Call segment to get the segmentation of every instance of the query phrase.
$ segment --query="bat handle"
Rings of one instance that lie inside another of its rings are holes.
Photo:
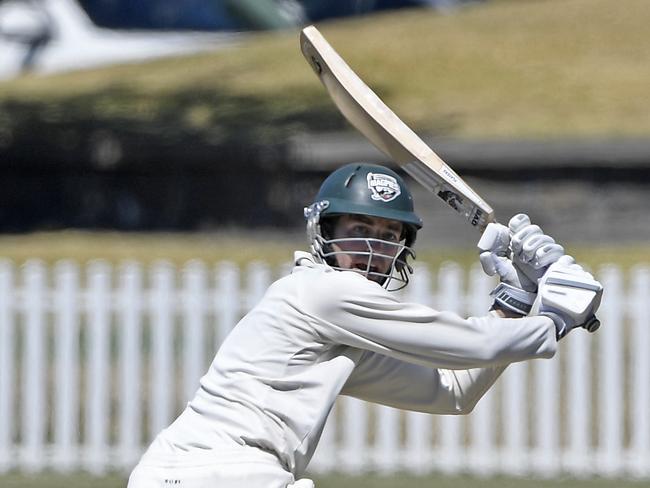
[[[595,316],[597,315],[593,315],[581,326],[584,328],[589,332],[591,333],[595,332],[599,328],[601,324],[600,320]]]

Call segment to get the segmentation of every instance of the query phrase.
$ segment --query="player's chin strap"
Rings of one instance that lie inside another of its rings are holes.
[[[304,215],[307,222],[306,226],[307,236],[309,241],[311,254],[313,255],[316,261],[322,264],[325,264],[323,256],[321,228],[320,223],[320,216],[323,210],[327,209],[330,203],[326,200],[322,200],[314,203],[309,206],[304,208]]]

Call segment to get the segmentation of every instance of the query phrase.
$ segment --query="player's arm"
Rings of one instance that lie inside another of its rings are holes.
[[[347,381],[341,393],[368,401],[401,409],[438,414],[466,414],[472,411],[478,401],[495,382],[504,370],[505,366],[464,370],[437,369],[407,362],[376,353],[366,352]]]
[[[354,272],[339,272],[331,274],[314,288],[306,291],[305,303],[315,329],[325,340],[379,353],[394,358],[435,368],[466,369],[503,365],[532,358],[547,358],[553,356],[556,350],[555,330],[551,319],[541,316],[512,319],[499,317],[493,314],[466,319],[450,312],[440,312],[422,304],[401,302],[392,294]]]
[[[552,305],[562,307],[559,314],[546,307],[534,316],[519,319],[499,317],[511,312],[523,315],[530,309],[537,293],[537,283],[549,268],[550,264],[563,254],[563,249],[524,216],[513,219],[519,228],[508,228],[491,225],[497,240],[484,248],[486,233],[481,240],[481,262],[486,268],[486,258],[490,259],[501,279],[500,285],[495,291],[504,293],[505,299],[496,301],[502,308],[491,315],[475,318],[464,319],[453,313],[439,312],[421,304],[404,303],[354,272],[347,272],[332,274],[312,296],[311,308],[322,335],[332,341],[376,352],[409,362],[435,367],[453,369],[466,369],[497,366],[528,359],[552,357],[555,352],[561,315],[573,313],[565,310],[566,303]],[[579,286],[572,292],[565,286],[562,290],[568,290],[568,304],[579,291]],[[500,255],[498,250],[502,243],[510,255]],[[592,308],[587,302],[586,309],[595,311],[597,304]]]

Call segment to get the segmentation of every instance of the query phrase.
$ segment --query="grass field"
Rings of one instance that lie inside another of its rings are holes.
[[[358,73],[416,130],[455,137],[489,137],[494,138],[596,136],[647,136],[650,132],[650,97],[646,96],[650,65],[647,60],[647,21],[650,15],[650,3],[645,0],[626,0],[624,6],[608,0],[497,0],[474,5],[447,16],[433,10],[406,10],[319,25],[324,33]],[[47,77],[25,77],[0,84],[0,105],[16,109],[15,118],[26,110],[40,110],[45,121],[86,120],[96,122],[112,120],[123,126],[140,123],[145,131],[155,126],[205,133],[215,140],[252,131],[256,137],[274,137],[292,130],[318,130],[347,127],[299,52],[297,31],[247,36],[236,47],[205,54]],[[0,114],[0,129],[11,134],[11,111]]]
[[[81,263],[100,258],[116,263],[126,260],[137,260],[144,263],[150,263],[159,260],[167,260],[177,265],[196,259],[209,263],[227,260],[243,265],[254,260],[263,260],[272,265],[279,265],[291,261],[294,250],[307,250],[306,235],[300,230],[288,233],[268,231],[249,232],[191,233],[142,233],[71,231],[0,235],[0,256],[19,264],[28,259],[37,258],[49,263],[62,259],[72,259]],[[592,268],[608,263],[616,264],[625,268],[641,263],[650,263],[650,246],[640,243],[627,246],[567,246],[567,250],[578,259]],[[478,262],[473,242],[468,242],[457,248],[428,247],[422,243],[417,249],[418,261],[436,267],[446,261],[455,261],[465,266]]]
[[[509,478],[498,477],[481,479],[464,476],[455,477],[433,476],[417,477],[405,475],[383,476],[368,475],[359,477],[343,476],[315,477],[316,488],[395,488],[399,487],[418,488],[549,488],[553,487],[580,488],[637,488],[649,486],[647,481],[618,480],[595,479],[591,480],[560,479],[552,480]],[[92,486],[94,488],[120,488],[126,486],[126,479],[121,476],[93,477],[81,474],[75,475],[67,475],[47,474],[34,476],[20,475],[10,475],[0,476],[0,485],[4,488],[83,488]]]

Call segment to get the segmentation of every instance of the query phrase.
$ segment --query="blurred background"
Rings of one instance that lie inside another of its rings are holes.
[[[622,291],[612,310],[631,310],[614,334],[624,331],[612,352],[595,342],[586,347],[605,365],[605,354],[620,354],[620,375],[628,377],[647,342],[641,331],[648,312],[634,307],[650,298],[646,278],[650,237],[650,38],[647,32],[650,4],[645,0],[342,0],[323,1],[301,0],[0,0],[0,256],[0,290],[0,372],[0,419],[0,486],[98,484],[119,487],[148,434],[132,441],[136,454],[98,465],[78,461],[91,428],[83,424],[92,395],[84,377],[89,358],[83,329],[92,323],[92,277],[103,276],[119,296],[130,276],[140,276],[142,291],[154,284],[161,261],[171,268],[174,291],[199,263],[205,274],[226,264],[242,271],[237,286],[252,288],[249,266],[267,266],[259,285],[284,272],[294,249],[306,249],[302,212],[327,174],[347,161],[389,162],[342,118],[302,56],[298,44],[299,28],[314,22],[360,77],[494,207],[501,221],[522,210],[594,270],[606,268]],[[619,416],[610,421],[596,419],[584,446],[598,450],[600,456],[623,459],[601,479],[584,479],[585,486],[617,486],[650,476],[650,428],[644,423],[637,438],[634,412],[649,405],[645,375],[629,386]],[[406,176],[425,224],[417,243],[419,261],[435,275],[450,262],[470,274],[478,234],[452,211]],[[72,380],[49,376],[47,364],[57,364],[57,318],[70,317],[74,340],[60,352],[74,367]],[[375,474],[333,477],[334,468],[321,471],[321,486],[393,486],[397,479]],[[412,486],[476,485],[475,478],[442,478],[422,469],[407,479]],[[105,346],[112,352],[121,342],[119,307],[108,299],[108,322],[115,331]],[[57,464],[53,453],[34,463],[29,456],[72,444],[71,459]],[[57,439],[57,412],[70,412],[69,440]],[[73,404],[56,403],[57,380],[71,384]],[[29,397],[21,391],[30,379],[43,384],[43,396]],[[72,309],[56,308],[67,283],[72,283]],[[179,332],[185,319],[182,296],[173,314]],[[108,396],[109,412],[121,419],[120,399]],[[209,309],[199,327],[210,328],[219,310]],[[211,273],[201,294],[221,291]],[[40,430],[29,434],[28,424],[36,417],[45,417]],[[153,309],[146,308],[138,320],[147,331]],[[578,472],[569,468],[550,472],[554,480]],[[215,351],[213,347],[195,369],[199,375]],[[29,402],[41,405],[31,416],[21,411]],[[41,372],[31,366],[34,353],[42,357]],[[106,364],[120,363],[120,351],[110,353]],[[486,472],[461,466],[450,474]],[[106,444],[121,437],[107,426]],[[49,470],[71,473],[43,480]],[[613,439],[616,449],[602,448],[603,439]],[[624,461],[636,450],[633,469]],[[585,395],[600,395],[597,383]],[[487,474],[500,476],[505,471],[495,467]],[[498,486],[508,486],[509,478],[497,478]],[[246,310],[233,310],[231,321]],[[558,446],[571,442],[559,435]]]

